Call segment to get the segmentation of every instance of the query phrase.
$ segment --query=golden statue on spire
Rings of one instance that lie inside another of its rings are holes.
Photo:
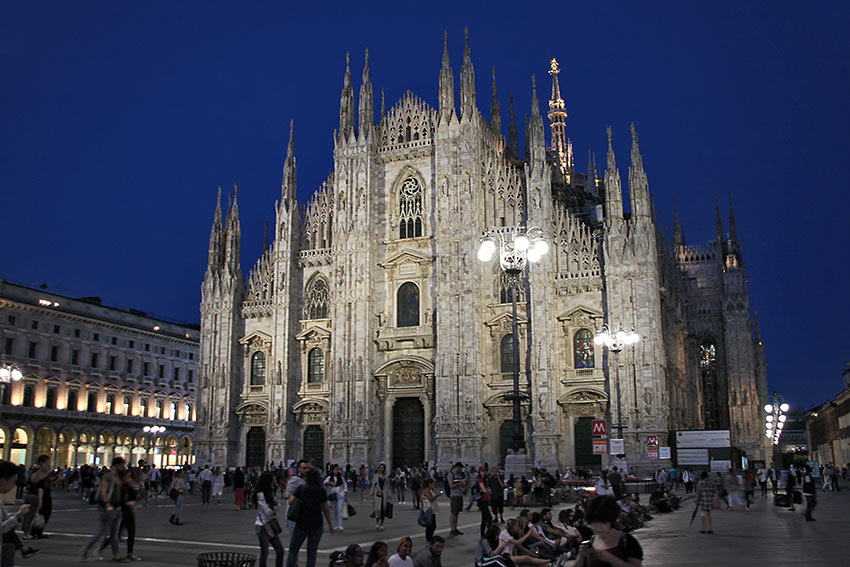
[[[556,59],[556,58],[553,57],[550,62],[550,67],[549,74],[551,75],[555,75],[559,73],[559,65]]]

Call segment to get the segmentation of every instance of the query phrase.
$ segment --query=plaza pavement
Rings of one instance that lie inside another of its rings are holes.
[[[821,493],[815,515],[817,522],[805,522],[801,505],[795,513],[772,506],[772,497],[766,501],[759,496],[751,510],[713,511],[715,535],[699,534],[697,530],[699,519],[689,528],[694,502],[692,498],[685,501],[680,511],[659,515],[644,528],[634,532],[644,549],[646,566],[797,566],[850,564],[850,516],[847,512],[850,501],[850,489],[837,493]],[[156,567],[196,565],[196,555],[203,552],[226,551],[259,554],[253,524],[256,514],[251,510],[235,511],[232,505],[232,493],[225,493],[227,504],[202,506],[197,493],[184,505],[183,516],[184,526],[173,526],[167,522],[172,510],[169,500],[162,498],[138,509],[136,553],[144,559],[138,565]],[[33,541],[42,552],[26,560],[17,555],[16,565],[39,567],[111,563],[109,549],[103,561],[92,558],[81,564],[78,552],[96,528],[97,513],[95,508],[66,493],[58,492],[55,499],[55,511],[48,528],[49,539]],[[416,524],[417,514],[410,503],[397,506],[395,519],[387,521],[384,532],[376,532],[369,514],[372,505],[368,500],[361,502],[359,493],[349,493],[351,503],[359,513],[345,522],[345,531],[331,535],[326,530],[320,545],[318,567],[326,567],[329,553],[356,542],[366,549],[377,539],[385,540],[393,553],[399,539],[407,534],[414,538],[414,553],[423,546],[424,530]],[[445,567],[472,566],[478,533],[478,511],[461,513],[460,526],[465,535],[448,539],[442,561]],[[448,530],[448,502],[444,502],[438,520],[438,533],[446,537]],[[304,567],[305,556],[303,548],[298,562]],[[274,565],[274,551],[270,550],[269,565]]]

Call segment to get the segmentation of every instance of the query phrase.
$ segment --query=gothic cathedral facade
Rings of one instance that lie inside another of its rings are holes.
[[[624,212],[621,183],[608,129],[607,167],[601,177],[592,158],[586,173],[576,172],[555,60],[551,62],[552,90],[548,114],[551,142],[547,147],[534,77],[524,156],[520,156],[512,100],[507,138],[503,136],[494,71],[490,122],[477,108],[473,66],[467,39],[460,76],[460,107],[456,107],[453,73],[446,44],[440,72],[438,109],[408,91],[398,102],[375,121],[367,50],[357,113],[350,69],[347,61],[334,146],[334,170],[304,207],[296,201],[296,165],[292,126],[271,242],[245,279],[240,268],[240,230],[237,195],[233,195],[223,220],[220,192],[210,240],[208,267],[202,287],[200,360],[202,377],[196,427],[196,456],[199,463],[260,465],[308,456],[316,462],[397,465],[502,462],[511,442],[513,341],[512,292],[497,262],[481,263],[475,254],[483,231],[493,227],[540,226],[550,243],[550,252],[528,269],[516,297],[521,389],[527,392],[521,411],[524,441],[533,463],[549,467],[600,465],[600,456],[593,453],[591,422],[606,419],[614,426],[621,415],[628,463],[652,466],[646,444],[653,436],[664,447],[675,430],[731,429],[732,444],[754,459],[765,459],[760,409],[766,396],[764,353],[750,309],[741,250],[730,205],[730,232],[725,232],[717,210],[717,239],[705,245],[686,245],[677,219],[669,240],[654,210],[634,126],[629,173],[630,213]],[[615,355],[592,340],[606,326],[636,331],[642,340]]]

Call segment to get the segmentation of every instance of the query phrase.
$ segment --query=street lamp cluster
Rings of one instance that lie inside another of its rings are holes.
[[[521,420],[520,401],[531,398],[528,392],[519,392],[519,354],[517,320],[517,296],[521,274],[526,266],[527,262],[537,262],[549,251],[549,245],[541,228],[533,227],[526,229],[522,226],[493,228],[485,231],[481,238],[478,253],[478,260],[489,263],[498,249],[501,270],[507,275],[508,282],[511,287],[512,319],[513,383],[513,391],[504,398],[512,402],[513,416],[513,430],[512,439],[514,452],[518,454],[524,442]]]
[[[21,371],[17,367],[12,365],[8,365],[4,363],[0,363],[0,382],[7,384],[13,381],[17,382],[21,380],[23,376]]]
[[[623,439],[623,432],[620,388],[619,371],[619,353],[628,345],[632,345],[636,343],[640,340],[640,336],[633,330],[625,332],[621,325],[616,332],[612,333],[608,325],[604,323],[602,332],[594,336],[594,344],[606,346],[609,350],[615,354],[615,362],[617,414],[617,423],[618,439]]]
[[[163,426],[158,426],[154,425],[156,426],[144,426],[142,430],[146,433],[161,433],[166,431],[166,428]]]
[[[771,442],[774,446],[778,445],[787,418],[786,414],[790,408],[789,404],[785,403],[782,396],[774,392],[769,403],[763,407],[766,413],[765,422],[765,435]]]

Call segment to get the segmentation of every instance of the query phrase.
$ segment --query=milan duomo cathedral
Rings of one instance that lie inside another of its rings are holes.
[[[209,245],[209,261],[202,287],[201,328],[202,387],[199,394],[196,444],[197,462],[253,466],[308,456],[318,463],[399,465],[502,462],[512,442],[512,405],[504,396],[512,391],[512,290],[497,261],[484,264],[476,256],[482,232],[491,227],[542,227],[551,248],[541,261],[529,265],[516,296],[521,389],[528,392],[522,404],[522,432],[531,462],[548,467],[596,466],[608,461],[593,452],[592,421],[605,420],[615,429],[618,393],[628,463],[643,467],[670,464],[653,458],[651,442],[668,447],[677,430],[730,429],[732,445],[752,459],[766,459],[760,409],[766,398],[766,368],[756,320],[751,316],[742,251],[730,202],[727,232],[717,206],[715,239],[705,244],[688,244],[677,218],[669,238],[655,212],[634,125],[628,179],[630,212],[624,211],[622,185],[609,130],[605,172],[599,172],[592,154],[585,174],[576,171],[556,61],[550,61],[549,145],[534,78],[524,154],[520,154],[512,98],[506,138],[503,134],[494,70],[489,123],[478,108],[471,54],[467,40],[460,74],[459,109],[447,44],[439,73],[438,108],[409,91],[387,111],[382,100],[377,124],[367,52],[357,101],[347,60],[333,151],[334,169],[305,206],[296,201],[296,152],[291,127],[272,239],[245,279],[240,264],[240,225],[236,193],[230,198],[226,218],[217,204]],[[616,355],[592,339],[605,325],[639,333],[641,340]]]

